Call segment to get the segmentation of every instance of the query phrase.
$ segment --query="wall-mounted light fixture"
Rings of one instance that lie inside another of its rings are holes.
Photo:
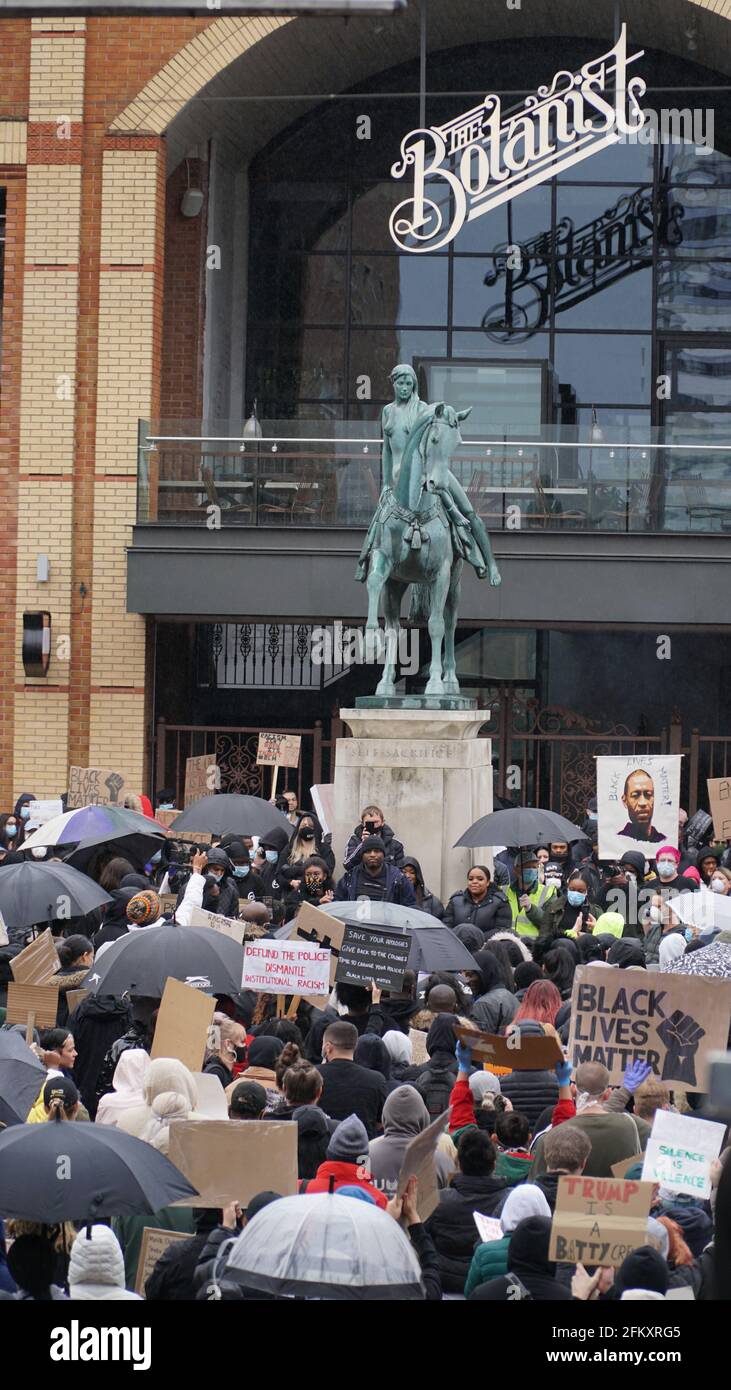
[[[49,582],[50,574],[50,567],[49,558],[46,554],[37,555],[36,568],[36,577],[38,583],[45,583]]]
[[[27,676],[43,677],[47,675],[50,660],[51,644],[51,613],[46,611],[28,612],[23,614],[23,627],[22,656],[24,671]]]

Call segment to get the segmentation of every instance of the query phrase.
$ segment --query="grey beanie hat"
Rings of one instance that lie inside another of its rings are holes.
[[[366,1130],[362,1122],[354,1113],[339,1123],[332,1135],[327,1148],[327,1158],[331,1160],[351,1163],[366,1162],[369,1151],[369,1143]]]

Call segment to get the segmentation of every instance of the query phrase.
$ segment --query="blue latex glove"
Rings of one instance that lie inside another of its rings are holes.
[[[556,1064],[555,1069],[556,1076],[560,1087],[566,1086],[570,1084],[572,1073],[572,1063],[566,1059],[561,1062]]]
[[[472,1066],[472,1050],[471,1045],[458,1041],[455,1048],[455,1053],[458,1063],[459,1070],[463,1072],[469,1072]]]
[[[637,1061],[632,1064],[628,1065],[624,1073],[623,1084],[624,1088],[633,1094],[636,1090],[652,1073],[652,1068],[650,1064],[641,1061]]]

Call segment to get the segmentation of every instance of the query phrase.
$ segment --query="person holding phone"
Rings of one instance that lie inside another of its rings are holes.
[[[403,844],[397,839],[393,830],[385,821],[384,813],[378,806],[369,805],[362,811],[360,824],[356,825],[346,847],[344,862],[344,868],[349,869],[359,862],[362,855],[363,843],[370,837],[377,836],[382,840],[386,864],[400,868],[403,864],[405,853]]]

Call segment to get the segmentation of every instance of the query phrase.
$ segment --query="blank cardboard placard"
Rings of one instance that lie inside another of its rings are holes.
[[[591,1060],[607,1066],[610,1083],[621,1084],[627,1065],[640,1061],[649,1063],[655,1076],[673,1090],[705,1091],[709,1056],[713,1051],[725,1051],[731,1017],[731,980],[667,973],[644,975],[637,971],[580,965],[575,972],[571,1009],[571,1027],[568,1054],[575,1066]]]
[[[714,834],[717,840],[722,841],[731,838],[731,779],[725,778],[707,779],[707,784],[710,812],[713,820]]]
[[[168,1158],[198,1190],[199,1197],[187,1197],[175,1205],[220,1208],[235,1200],[245,1207],[254,1195],[264,1190],[272,1190],[284,1195],[296,1195],[298,1183],[297,1124],[284,1121],[199,1121],[173,1120],[169,1127]]]
[[[415,1066],[424,1065],[428,1062],[429,1057],[426,1045],[427,1034],[419,1029],[409,1028],[409,1037],[412,1047],[412,1055],[411,1064]]]
[[[144,1298],[145,1294],[145,1285],[156,1264],[171,1244],[183,1240],[189,1240],[190,1236],[183,1232],[178,1232],[159,1228],[145,1227],[143,1230],[135,1282],[135,1292]]]
[[[91,990],[84,988],[68,991],[66,995],[67,1004],[69,1016],[73,1014],[86,997],[90,994]]]
[[[47,985],[60,969],[60,961],[50,929],[46,929],[22,951],[10,961],[10,967],[14,980],[18,983],[32,985]]]
[[[215,999],[175,979],[169,977],[166,983],[157,1019],[151,1057],[176,1058],[192,1071],[199,1071],[202,1067],[207,1044],[208,1031],[215,1009]]]
[[[34,1014],[34,1027],[55,1027],[58,1007],[58,987],[54,985],[32,985],[10,982],[8,986],[7,999],[6,1024],[26,1024],[29,1015]]]
[[[615,1178],[624,1179],[631,1168],[637,1165],[642,1165],[644,1161],[644,1153],[640,1152],[611,1166],[611,1173]]]
[[[647,1222],[653,1191],[653,1183],[607,1178],[588,1177],[583,1175],[560,1176],[555,1211],[552,1222],[549,1261],[619,1267],[629,1253],[647,1243]]]
[[[441,1135],[445,1132],[449,1117],[450,1111],[446,1110],[425,1129],[411,1140],[406,1148],[399,1175],[397,1192],[399,1196],[403,1195],[410,1177],[417,1177],[417,1209],[421,1222],[425,1222],[436,1208],[439,1201],[435,1160],[436,1151]]]
[[[506,1036],[491,1035],[472,1028],[455,1025],[454,1032],[460,1041],[471,1045],[474,1059],[478,1061],[486,1061],[494,1065],[515,1070],[553,1070],[557,1063],[563,1061],[563,1051],[557,1038],[552,1035],[536,1036],[522,1034],[516,1030]]]
[[[324,947],[329,948],[331,952],[330,969],[330,987],[334,985],[338,960],[345,930],[344,923],[307,903],[302,903],[292,925],[290,939],[317,941]]]
[[[201,908],[194,907],[191,912],[190,919],[190,925],[196,927],[204,927],[218,932],[234,940],[239,944],[243,944],[246,927],[244,922],[205,910]]]

